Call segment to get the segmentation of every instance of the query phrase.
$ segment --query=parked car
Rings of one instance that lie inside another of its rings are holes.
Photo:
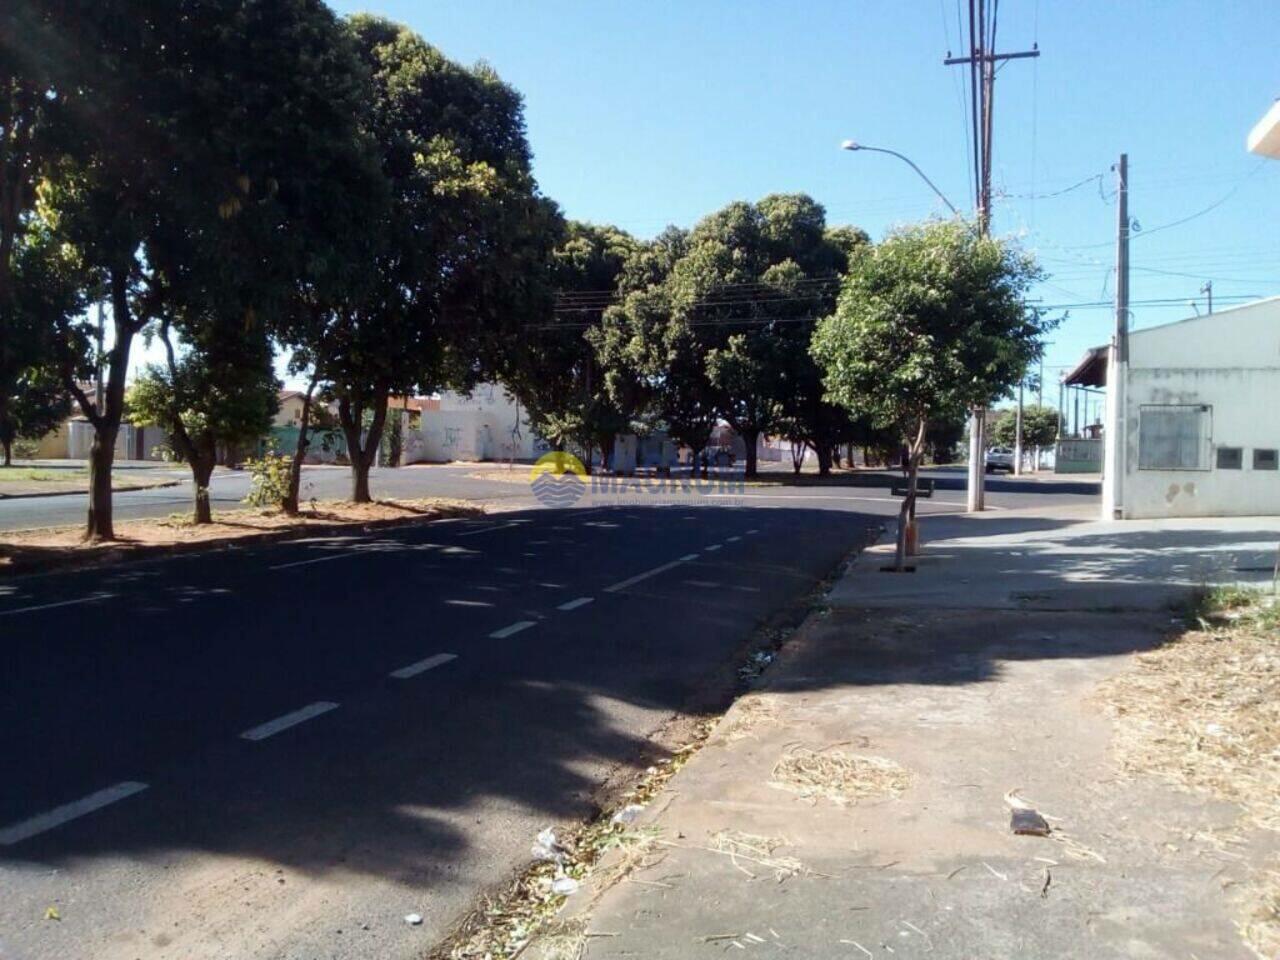
[[[993,447],[986,451],[984,462],[986,473],[994,473],[999,470],[1003,470],[1009,473],[1014,473],[1014,451],[1006,447]]]

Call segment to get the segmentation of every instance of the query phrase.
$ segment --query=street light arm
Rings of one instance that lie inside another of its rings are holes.
[[[896,157],[910,166],[916,173],[946,205],[954,215],[961,216],[960,212],[923,171],[908,157],[896,151],[890,149],[867,146],[855,143],[851,141],[845,141],[842,148],[853,151],[867,151],[883,153]]]

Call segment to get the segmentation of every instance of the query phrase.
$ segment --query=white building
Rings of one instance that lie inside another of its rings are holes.
[[[419,429],[404,432],[404,462],[494,461],[535,459],[550,448],[545,441],[534,435],[523,407],[500,384],[480,384],[469,395],[446,390],[439,395],[438,407],[422,409]]]
[[[1104,518],[1134,518],[1280,514],[1280,296],[1164,325],[1128,332],[1128,363],[1109,365],[1107,390],[1108,424],[1117,423],[1116,434],[1123,442],[1108,446],[1107,467],[1115,460],[1119,484],[1104,483]],[[1121,400],[1114,414],[1110,408],[1118,394]]]

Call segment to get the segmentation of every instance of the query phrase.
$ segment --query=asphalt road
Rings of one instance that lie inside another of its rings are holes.
[[[879,487],[765,487],[672,496],[670,505],[637,488],[630,504],[602,496],[577,508],[515,510],[476,520],[447,521],[370,536],[323,538],[0,583],[0,630],[6,652],[0,690],[0,957],[29,959],[419,957],[483,890],[522,862],[538,829],[589,814],[589,796],[611,770],[635,764],[647,737],[730,663],[756,625],[827,575],[897,505]],[[1091,496],[1090,487],[1032,483],[991,497],[996,508]],[[963,489],[940,489],[922,511],[958,510]],[[459,471],[423,470],[435,485],[475,483]],[[528,497],[522,485],[487,481],[512,497]],[[419,927],[402,921],[411,911],[425,918]]]
[[[490,465],[448,464],[372,470],[371,485],[375,496],[388,498],[449,497],[513,506],[539,506],[525,480],[527,468],[518,464],[510,471]],[[835,477],[834,484],[794,487],[772,483],[745,485],[736,495],[744,503],[763,506],[788,501],[822,507],[871,504],[873,509],[892,509],[878,502],[889,499],[890,474]],[[0,499],[0,530],[80,524],[84,519],[88,501],[82,494],[45,497]],[[996,509],[1018,505],[1027,494],[1042,502],[1048,497],[1071,500],[1096,493],[1097,484],[1047,475],[1036,478],[987,477],[988,502]],[[185,478],[177,486],[120,493],[113,498],[116,519],[134,519],[191,513],[193,488]],[[344,499],[351,493],[350,468],[335,466],[305,466],[301,498]],[[965,476],[962,467],[924,470],[921,475],[934,480],[938,488],[934,498],[921,501],[921,512],[951,510],[964,501]],[[246,472],[218,472],[210,481],[213,511],[238,509],[251,486]],[[789,469],[767,464],[766,480],[785,480]],[[710,499],[728,500],[736,491],[713,484]],[[651,485],[633,500],[656,499]]]

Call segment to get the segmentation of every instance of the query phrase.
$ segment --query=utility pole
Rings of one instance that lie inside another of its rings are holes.
[[[1014,475],[1022,475],[1023,443],[1023,400],[1024,382],[1020,381],[1018,385],[1017,405],[1015,431],[1015,442]]]
[[[946,56],[944,65],[968,65],[970,73],[970,95],[973,138],[973,169],[978,228],[982,236],[989,234],[991,215],[991,182],[995,77],[997,64],[1010,60],[1039,57],[1038,45],[1029,51],[997,53],[995,48],[998,20],[998,0],[969,0],[969,55],[961,57]],[[971,410],[967,511],[976,512],[985,509],[985,406],[974,406]]]
[[[1102,518],[1108,520],[1124,518],[1123,483],[1126,470],[1125,455],[1126,438],[1125,401],[1128,357],[1129,297],[1129,249],[1130,227],[1128,208],[1127,154],[1121,154],[1115,168],[1117,175],[1117,224],[1115,326],[1109,356],[1107,379],[1108,392],[1104,433],[1104,456]]]
[[[1213,283],[1210,279],[1201,287],[1200,292],[1207,295],[1207,312],[1210,316],[1213,312]]]

